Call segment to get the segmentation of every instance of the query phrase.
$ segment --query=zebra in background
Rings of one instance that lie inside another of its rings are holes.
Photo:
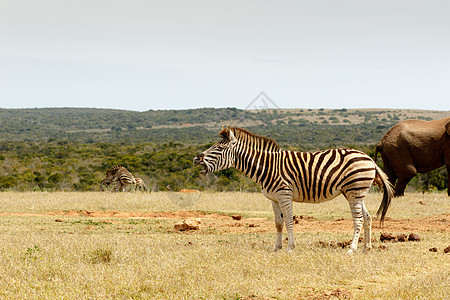
[[[368,251],[371,247],[371,217],[363,201],[375,178],[380,180],[384,189],[383,199],[376,215],[382,214],[379,222],[383,222],[393,196],[393,190],[385,174],[368,155],[357,150],[351,149],[335,149],[310,153],[291,151],[282,151],[274,140],[251,133],[244,129],[229,127],[222,129],[219,133],[222,139],[193,159],[193,163],[204,167],[202,174],[209,173],[233,167],[239,170],[255,181],[260,187],[264,195],[272,201],[272,205],[275,216],[275,225],[277,232],[274,252],[282,248],[282,229],[286,226],[288,237],[288,251],[292,251],[295,247],[293,231],[293,201],[299,202],[318,203],[330,200],[341,194],[348,200],[353,218],[354,233],[348,254],[356,251],[362,225],[364,225],[364,250]]]
[[[144,191],[148,190],[147,189],[144,182],[142,178],[140,178],[136,177],[135,180],[135,191],[139,190]]]
[[[101,179],[99,191],[109,190],[110,186],[111,186],[112,182],[108,181],[106,178],[102,180]]]
[[[124,167],[120,165],[117,165],[113,167],[106,171],[106,177],[104,180],[110,184],[114,183],[116,184],[115,189],[115,191],[125,191],[126,186],[134,186],[136,185],[136,181],[133,175]]]

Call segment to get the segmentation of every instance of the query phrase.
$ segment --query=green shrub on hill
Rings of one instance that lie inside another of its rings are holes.
[[[243,127],[257,134],[274,138],[283,149],[311,151],[342,147],[350,147],[360,149],[373,156],[375,145],[389,128],[397,122],[410,116],[428,120],[432,116],[442,116],[444,112],[435,112],[400,110],[349,110],[345,109],[329,110],[269,110],[247,111],[234,108],[177,110],[137,112],[123,110],[76,108],[49,108],[45,109],[0,109],[0,190],[97,190],[106,170],[114,165],[122,164],[154,190],[165,190],[169,188],[176,191],[183,188],[197,189],[258,191],[257,186],[249,179],[234,169],[218,172],[204,177],[200,176],[200,168],[192,165],[193,157],[219,139],[218,132],[223,125]],[[445,188],[446,172],[440,170],[417,176],[411,185],[420,190],[440,190]]]

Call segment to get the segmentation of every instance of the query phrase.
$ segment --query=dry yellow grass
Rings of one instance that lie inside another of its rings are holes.
[[[169,193],[25,193],[5,192],[0,194],[0,298],[15,299],[154,299],[236,299],[240,298],[263,299],[299,299],[325,296],[339,289],[350,294],[356,299],[446,299],[450,291],[449,282],[450,256],[442,251],[450,244],[448,230],[439,231],[431,230],[418,232],[423,241],[388,244],[386,250],[375,249],[367,254],[358,252],[349,257],[342,249],[320,248],[317,241],[341,241],[350,239],[352,232],[296,232],[297,249],[293,254],[271,252],[275,237],[274,233],[218,233],[213,230],[203,230],[199,232],[176,232],[172,229],[175,219],[135,218],[96,218],[80,216],[49,215],[49,211],[94,210],[133,212],[195,210],[228,214],[239,213],[245,217],[273,218],[270,202],[260,194],[238,193],[202,193],[194,198],[190,207],[180,207]],[[443,194],[410,194],[403,198],[395,199],[387,216],[396,219],[413,219],[449,213],[450,198]],[[350,218],[349,206],[343,198],[323,204],[295,204],[295,215],[312,215],[318,220]],[[381,200],[381,194],[370,194],[367,200],[368,209],[374,214]],[[427,250],[432,247],[438,248],[439,252],[433,253]]]

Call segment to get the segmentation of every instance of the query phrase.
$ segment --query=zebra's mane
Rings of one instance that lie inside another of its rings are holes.
[[[275,151],[279,151],[280,149],[279,145],[271,138],[266,137],[262,136],[252,133],[245,129],[236,127],[229,127],[230,130],[232,130],[235,136],[238,140],[242,140],[246,142],[257,141],[259,146],[258,148],[262,150]],[[226,127],[219,132],[219,134],[223,137],[229,139]]]
[[[121,168],[125,168],[121,165],[116,165],[112,167],[111,166],[110,170],[116,170]]]
[[[121,165],[116,165],[110,168],[110,169],[106,171],[106,175],[107,174],[110,172],[112,172],[112,174],[115,174],[119,169],[124,168],[126,171],[126,168]]]

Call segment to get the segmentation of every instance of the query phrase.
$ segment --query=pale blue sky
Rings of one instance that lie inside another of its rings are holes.
[[[450,110],[450,1],[421,1],[360,1],[312,0],[308,1],[182,0],[169,1],[53,0],[1,0],[0,5],[0,108],[42,107],[89,107],[126,109],[143,111],[150,109],[178,109],[208,107],[232,107],[245,108],[262,90],[281,108],[404,108]]]

